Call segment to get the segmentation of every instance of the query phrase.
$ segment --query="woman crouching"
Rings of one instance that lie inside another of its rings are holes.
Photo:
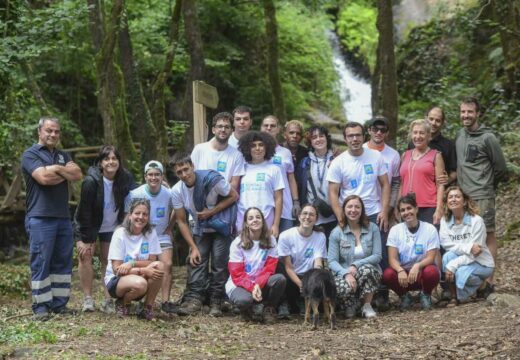
[[[123,317],[129,314],[131,300],[139,300],[144,297],[144,308],[139,317],[149,320],[153,320],[153,305],[157,294],[160,288],[164,269],[163,263],[157,260],[161,250],[156,232],[149,223],[150,205],[148,200],[142,199],[135,199],[130,206],[129,212],[121,226],[115,230],[111,241],[108,256],[108,264],[105,277],[105,284],[110,295],[116,299],[116,311],[118,315]]]

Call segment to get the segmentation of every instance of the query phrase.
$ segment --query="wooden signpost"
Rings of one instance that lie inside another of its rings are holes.
[[[219,100],[218,93],[216,88],[202,81],[197,80],[193,82],[193,112],[194,120],[193,124],[194,134],[194,145],[207,141],[208,132],[208,128],[206,124],[206,106],[213,109],[217,108]]]

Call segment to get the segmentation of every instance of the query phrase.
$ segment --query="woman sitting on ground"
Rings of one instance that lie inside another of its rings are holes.
[[[275,238],[271,234],[262,213],[258,208],[252,207],[247,209],[244,215],[242,232],[232,243],[230,249],[230,256],[228,266],[230,277],[227,282],[225,288],[230,301],[238,307],[244,320],[250,320],[265,321],[270,323],[275,321],[275,309],[284,293],[287,279],[281,274],[275,274],[278,261],[278,257]]]
[[[451,186],[445,193],[445,216],[441,219],[440,234],[440,244],[446,252],[442,258],[442,268],[451,293],[451,299],[447,306],[451,307],[467,301],[479,288],[493,272],[495,265],[491,254],[486,244],[486,228],[483,220],[478,214],[478,209],[475,203],[457,186]]]
[[[332,231],[329,241],[328,260],[329,266],[335,276],[339,301],[345,308],[345,314],[348,319],[355,316],[362,302],[361,312],[363,317],[370,318],[377,317],[371,305],[372,298],[380,284],[382,272],[379,264],[382,257],[380,231],[376,224],[369,222],[362,199],[356,195],[350,195],[343,201],[343,218],[341,222],[346,224],[342,229],[339,225]]]
[[[153,319],[153,306],[158,292],[161,286],[161,282],[164,271],[164,264],[157,260],[161,250],[156,232],[149,223],[150,205],[148,200],[142,199],[136,199],[131,204],[127,215],[122,225],[114,231],[108,255],[108,264],[105,277],[105,284],[110,295],[116,299],[116,311],[118,315],[123,317],[129,314],[131,300],[139,300],[144,297],[144,309],[139,316],[148,320]]]
[[[400,310],[408,310],[412,304],[412,298],[409,291],[414,290],[420,290],[420,301],[422,309],[426,310],[432,308],[431,293],[439,282],[440,275],[439,270],[435,263],[435,259],[439,250],[439,238],[436,228],[429,223],[418,220],[417,215],[419,210],[415,199],[415,194],[411,193],[399,199],[397,206],[401,218],[404,222],[394,225],[390,230],[387,242],[389,262],[389,267],[384,271],[383,279],[387,286],[401,297]]]
[[[282,266],[282,271],[287,279],[287,283],[285,291],[287,302],[282,303],[279,308],[278,317],[287,317],[289,314],[289,308],[294,312],[298,313],[304,309],[299,309],[299,300],[301,299],[302,279],[304,273],[314,268],[323,268],[324,264],[323,260],[327,257],[326,240],[323,231],[315,226],[318,216],[318,211],[314,205],[306,204],[302,208],[298,217],[299,225],[281,233],[278,242],[278,254],[283,263]]]
[[[118,151],[112,145],[104,145],[100,150],[94,162],[94,166],[89,168],[81,187],[81,197],[74,217],[74,232],[78,254],[78,269],[81,285],[84,295],[82,312],[90,312],[95,310],[94,301],[92,295],[92,285],[94,277],[94,271],[92,262],[96,247],[96,239],[99,238],[100,246],[99,258],[101,263],[101,273],[105,273],[107,266],[107,259],[111,238],[116,227],[121,224],[124,218],[124,200],[130,191],[136,187],[133,177],[123,166],[121,157]],[[106,313],[115,313],[114,304],[106,288],[103,287],[105,298],[100,309]]]

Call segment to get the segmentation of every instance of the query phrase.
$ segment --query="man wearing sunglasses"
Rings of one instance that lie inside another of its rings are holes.
[[[362,147],[378,151],[382,155],[384,166],[387,170],[387,174],[391,189],[389,219],[392,215],[398,196],[400,181],[400,156],[397,151],[385,143],[389,128],[387,118],[383,116],[376,116],[366,124],[370,138]],[[385,311],[389,309],[389,291],[382,283],[375,296],[375,304],[379,311]],[[383,270],[388,266],[388,256],[386,244],[386,239],[388,235],[388,231],[381,231],[382,250],[382,259],[380,265]]]

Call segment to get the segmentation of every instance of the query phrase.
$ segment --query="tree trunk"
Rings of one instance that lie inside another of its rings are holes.
[[[137,135],[141,145],[141,168],[148,161],[152,159],[158,160],[164,163],[168,159],[164,156],[159,159],[158,155],[161,149],[158,145],[157,136],[157,132],[152,120],[149,109],[144,96],[137,67],[134,61],[133,50],[126,17],[122,19],[121,29],[119,33],[119,39],[120,61],[125,83],[129,109],[134,125],[137,130]]]
[[[378,0],[378,9],[377,26],[379,34],[378,55],[378,65],[381,71],[381,80],[378,86],[378,90],[376,93],[381,95],[378,98],[379,106],[376,113],[382,113],[389,121],[389,130],[388,141],[391,145],[395,145],[395,141],[398,124],[398,102],[397,81],[394,48],[393,17],[391,0]]]
[[[165,157],[165,161],[168,155],[167,150],[168,141],[167,132],[167,127],[164,91],[165,93],[166,82],[171,73],[172,66],[174,61],[175,53],[178,44],[179,30],[182,4],[182,0],[176,0],[171,19],[170,26],[170,33],[169,44],[164,63],[163,68],[158,74],[156,79],[153,85],[151,111],[154,125],[158,132],[159,154],[159,158]]]
[[[505,71],[507,78],[507,84],[505,84],[506,96],[510,99],[520,99],[520,10],[520,6],[517,1],[509,0],[491,0],[492,7],[495,20],[498,24],[501,43],[505,64]]]
[[[285,123],[287,119],[281,82],[279,72],[278,36],[277,31],[276,10],[273,0],[262,0],[264,11],[267,47],[267,61],[268,75],[271,87],[272,103],[274,115],[278,118],[281,123]]]
[[[41,115],[51,115],[51,114],[43,96],[43,94],[34,76],[32,65],[24,61],[22,62],[22,66],[25,76],[27,80],[27,84],[34,98],[40,109]]]
[[[182,10],[184,18],[185,34],[188,45],[188,50],[190,57],[190,72],[186,87],[184,106],[184,112],[190,125],[185,138],[185,143],[187,148],[190,149],[193,147],[193,121],[192,82],[195,80],[204,80],[205,68],[202,39],[198,22],[197,7],[197,0],[183,0],[182,6]]]
[[[124,156],[125,166],[133,170],[137,170],[137,157],[136,152],[129,129],[127,118],[125,101],[124,82],[120,69],[116,65],[114,59],[114,52],[119,30],[120,21],[124,6],[124,0],[114,0],[109,20],[105,23],[103,10],[103,2],[99,0],[87,0],[89,7],[89,17],[94,47],[97,51],[96,60],[98,105],[98,110],[102,118],[104,130],[104,143],[115,145]]]
[[[372,112],[374,115],[378,114],[380,107],[380,95],[379,90],[381,79],[381,49],[380,42],[378,42],[376,53],[376,62],[372,76],[371,81],[371,100]]]

